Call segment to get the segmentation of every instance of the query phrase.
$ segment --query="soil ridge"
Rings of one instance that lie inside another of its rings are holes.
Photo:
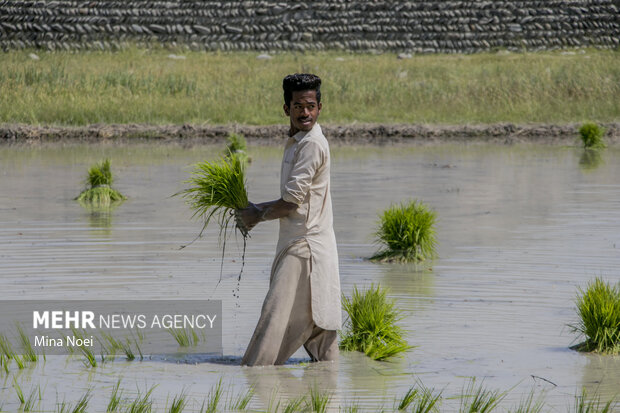
[[[95,124],[84,126],[68,126],[13,124],[0,124],[0,144],[91,143],[116,143],[151,142],[193,144],[215,144],[224,143],[230,132],[243,134],[250,143],[261,145],[279,145],[287,134],[287,126],[283,124],[259,126],[234,124],[223,125],[195,124],[170,125],[132,124]],[[576,123],[558,124],[516,124],[510,123],[447,125],[405,124],[354,124],[321,124],[324,132],[330,141],[336,144],[364,144],[375,145],[398,144],[434,144],[454,142],[507,144],[524,143],[534,143],[556,145],[573,144],[579,141],[578,130],[581,124]],[[607,145],[620,145],[620,122],[600,124],[606,129],[605,138]]]

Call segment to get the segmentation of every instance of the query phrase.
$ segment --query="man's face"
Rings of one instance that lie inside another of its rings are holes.
[[[285,103],[284,110],[287,116],[289,116],[291,125],[291,129],[293,133],[300,131],[310,131],[316,122],[320,113],[322,107],[321,103],[317,103],[316,90],[309,90],[305,91],[296,91],[292,92],[292,97],[289,108]]]

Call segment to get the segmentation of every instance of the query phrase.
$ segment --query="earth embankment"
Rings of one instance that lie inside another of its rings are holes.
[[[92,143],[117,143],[146,142],[194,144],[223,143],[230,132],[242,133],[252,144],[267,145],[278,145],[287,134],[287,127],[283,125],[256,126],[232,124],[228,125],[196,125],[96,124],[85,126],[39,126],[23,124],[0,124],[0,144]],[[374,145],[397,144],[427,144],[451,142],[508,144],[521,143],[562,144],[573,144],[578,142],[578,132],[579,124],[542,124],[520,125],[508,123],[468,125],[380,124],[323,125],[323,131],[334,144],[369,144]],[[608,123],[602,125],[606,130],[605,139],[608,144],[620,144],[620,123]]]

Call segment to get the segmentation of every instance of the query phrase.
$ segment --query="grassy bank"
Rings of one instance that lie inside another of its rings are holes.
[[[175,52],[181,59],[169,58],[171,51],[130,49],[120,52],[70,52],[14,51],[0,54],[0,123],[80,125],[96,123],[217,124],[238,123],[260,125],[280,123],[284,120],[282,112],[281,80],[287,73],[304,71],[315,72],[324,78],[323,97],[325,106],[322,118],[323,123],[375,122],[380,123],[436,123],[451,124],[507,122],[519,123],[540,122],[556,123],[579,122],[589,119],[603,122],[620,120],[620,52],[592,50],[569,52],[547,52],[518,54],[428,55],[399,60],[394,54],[372,55],[338,53],[282,54],[267,60],[256,60],[257,53],[229,53]],[[37,53],[39,60],[30,58],[29,53]]]

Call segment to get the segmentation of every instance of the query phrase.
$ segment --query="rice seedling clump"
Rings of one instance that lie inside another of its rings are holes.
[[[579,132],[585,149],[604,149],[606,146],[604,142],[603,137],[605,130],[597,124],[593,122],[586,122],[580,127]]]
[[[620,353],[620,284],[611,285],[598,277],[589,283],[585,291],[580,288],[576,303],[579,321],[571,328],[585,337],[585,342],[573,347],[580,351],[592,351],[603,353],[616,354]]]
[[[194,217],[198,216],[204,220],[203,231],[209,223],[213,216],[217,218],[220,225],[220,230],[225,232],[233,218],[232,212],[237,209],[242,209],[247,207],[249,203],[246,187],[244,162],[237,156],[233,155],[222,159],[218,162],[201,162],[196,165],[191,179],[186,182],[193,185],[181,193],[194,212]]]
[[[217,285],[221,282],[228,229],[235,210],[246,208],[249,204],[245,178],[245,162],[237,155],[230,153],[230,156],[222,158],[220,162],[203,162],[196,165],[192,178],[186,182],[193,186],[179,193],[184,197],[194,212],[194,217],[198,216],[203,219],[204,223],[198,237],[200,237],[212,218],[216,216],[220,226],[219,239],[222,246],[222,256],[220,272],[220,278]],[[240,282],[245,262],[245,252],[248,232],[235,224],[235,228],[240,232],[243,237],[242,265],[237,281]]]
[[[380,215],[379,227],[376,233],[377,242],[385,248],[373,256],[370,260],[382,261],[417,262],[436,257],[436,234],[435,230],[436,212],[421,202],[415,200],[410,202],[391,206]]]
[[[355,286],[351,299],[343,296],[342,305],[348,315],[343,331],[339,348],[346,351],[360,351],[375,360],[383,360],[396,355],[411,348],[402,336],[404,332],[396,323],[403,318],[395,306],[394,301],[386,298],[387,291],[373,284],[367,291],[361,292]]]
[[[113,180],[109,158],[102,162],[94,165],[89,169],[86,181],[88,188],[83,191],[76,199],[80,204],[86,207],[99,208],[108,208],[116,203],[121,202],[127,198],[116,190],[111,187]]]

